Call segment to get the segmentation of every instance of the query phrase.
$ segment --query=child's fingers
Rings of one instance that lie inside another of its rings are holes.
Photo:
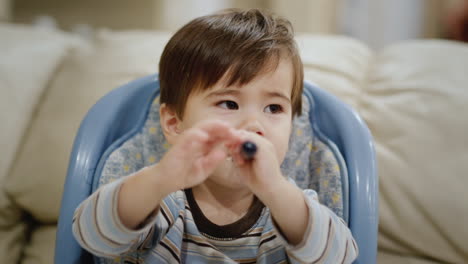
[[[215,133],[219,133],[226,132],[231,129],[231,126],[227,123],[223,121],[219,120],[207,120],[209,121],[204,121],[197,125],[196,127],[210,134]]]
[[[201,130],[191,129],[193,130],[188,130],[185,134],[182,139],[181,145],[185,148],[193,148],[205,143],[209,140],[209,135],[203,131]]]
[[[246,162],[238,152],[237,154],[233,154],[232,156],[233,160],[235,163],[236,164],[239,166],[241,166],[245,164]]]
[[[229,144],[227,147],[229,153],[235,164],[236,164],[239,166],[243,165],[245,162],[241,155],[240,150],[242,145],[242,141],[235,144]]]
[[[219,148],[214,148],[216,149],[211,150],[206,156],[201,159],[201,165],[204,170],[207,174],[211,174],[216,168],[219,164],[221,162],[225,160],[227,156],[226,152],[222,150]]]
[[[178,148],[182,155],[190,153],[190,157],[186,158],[195,157],[206,156],[214,149],[219,149],[223,142],[226,142],[226,140],[222,140],[222,138],[218,137],[214,137],[206,132],[207,131],[197,128],[191,129],[186,131],[182,141],[179,148]]]
[[[187,162],[193,161],[199,157],[204,156],[208,151],[209,153],[209,148],[212,148],[210,141],[210,138],[208,134],[201,130],[195,129],[184,132],[185,133],[176,146],[173,147],[172,150],[173,155],[179,159],[183,160]]]
[[[218,141],[233,140],[238,140],[239,138],[238,134],[237,133],[236,134],[234,129],[230,124],[223,121],[217,120],[209,120],[211,121],[202,122],[199,127],[201,129],[206,132],[210,136],[210,140]]]

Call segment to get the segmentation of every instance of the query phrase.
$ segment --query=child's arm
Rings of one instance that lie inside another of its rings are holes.
[[[151,224],[146,225],[138,230],[133,230],[128,228],[123,225],[118,216],[117,209],[117,196],[124,180],[122,179],[103,186],[84,201],[80,205],[75,211],[73,219],[73,233],[75,238],[82,247],[94,255],[104,257],[111,258],[116,257],[123,253],[132,251],[136,246],[140,245],[151,232],[156,221],[156,226],[160,226],[161,220],[155,217],[149,221]]]
[[[96,255],[110,257],[124,253],[142,242],[155,224],[157,229],[162,226],[159,207],[166,196],[176,191],[196,185],[205,180],[226,156],[225,150],[219,147],[227,141],[232,139],[231,128],[222,122],[216,121],[206,121],[184,132],[170,150],[158,164],[143,169],[130,176],[118,181],[104,186],[83,202],[75,212],[73,227],[75,237],[85,249]],[[185,208],[182,203],[181,208]]]
[[[316,192],[312,190],[303,191],[294,184],[287,181],[280,185],[269,197],[264,198],[266,206],[270,209],[272,217],[277,228],[285,241],[288,242],[287,250],[290,257],[291,263],[351,263],[358,256],[358,249],[350,231],[343,220],[337,216],[325,206],[321,205],[318,200]]]
[[[290,182],[282,175],[275,149],[271,142],[262,137],[252,133],[243,133],[244,140],[252,141],[259,147],[254,160],[246,161],[238,154],[234,156],[242,171],[243,179],[255,195],[269,208],[279,235],[287,244],[286,248],[292,262],[307,263],[350,263],[356,258],[358,251],[351,233],[342,219],[337,216],[330,210],[318,202],[317,194],[312,190],[303,191],[294,184]],[[237,146],[233,146],[232,151],[234,152]]]

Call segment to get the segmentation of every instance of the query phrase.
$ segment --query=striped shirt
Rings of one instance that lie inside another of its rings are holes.
[[[326,207],[319,203],[316,192],[312,190],[304,190],[304,195],[309,211],[309,221],[303,240],[297,245],[290,245],[272,219],[269,209],[263,206],[252,206],[245,217],[223,232],[224,226],[213,227],[221,230],[210,232],[210,224],[203,223],[202,214],[190,192],[178,191],[167,196],[160,205],[158,210],[152,214],[135,230],[129,229],[122,224],[117,213],[117,199],[122,180],[118,180],[102,187],[77,207],[73,220],[73,233],[80,245],[95,256],[101,257],[101,263],[266,263],[350,263],[357,257],[358,251],[356,244],[345,222]],[[240,227],[238,234],[233,233],[233,227]],[[247,225],[238,222],[249,220],[254,219]]]

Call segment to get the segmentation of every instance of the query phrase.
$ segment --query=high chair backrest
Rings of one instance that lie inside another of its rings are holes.
[[[293,130],[290,142],[290,149],[282,165],[283,173],[294,179],[301,188],[312,188],[318,192],[320,201],[346,220],[359,247],[360,253],[355,263],[376,263],[378,212],[378,190],[375,157],[371,135],[362,119],[348,106],[330,94],[310,83],[304,82],[303,114],[294,120]],[[55,263],[92,263],[94,259],[78,245],[73,236],[71,229],[73,214],[77,206],[101,185],[131,173],[158,161],[168,147],[159,128],[159,84],[156,74],[136,80],[114,90],[102,98],[88,113],[81,125],[75,140],[64,189],[58,226],[55,257]]]

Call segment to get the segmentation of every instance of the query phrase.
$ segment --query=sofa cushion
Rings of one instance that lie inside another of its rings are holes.
[[[12,163],[23,136],[28,126],[37,104],[51,77],[73,43],[73,38],[65,34],[53,31],[47,31],[19,25],[5,24],[0,24],[0,96],[0,119],[2,123],[2,132],[0,138],[0,145],[3,149],[0,153],[0,180],[5,177]]]
[[[383,250],[380,250],[377,257],[378,261],[377,263],[382,264],[436,264],[440,264],[441,262],[437,260],[431,259],[429,259],[425,256],[417,255],[409,254],[411,255],[405,254],[400,254]]]
[[[376,57],[373,69],[369,76],[369,84],[363,87],[363,101],[360,111],[374,135],[379,165],[380,187],[380,213],[379,248],[399,255],[417,256],[441,262],[456,263],[464,263],[468,258],[468,230],[465,225],[468,221],[467,193],[468,179],[468,142],[467,138],[468,124],[468,95],[467,88],[468,78],[466,66],[468,59],[468,45],[445,41],[416,41],[389,46]]]
[[[18,263],[23,264],[39,264],[54,263],[54,259],[55,239],[57,228],[55,225],[41,225],[32,231],[30,236],[29,243],[25,247],[23,253],[22,260]]]
[[[372,65],[374,53],[363,43],[355,39],[343,36],[317,35],[303,34],[296,37],[300,51],[301,56],[304,66],[304,78],[315,83],[320,87],[332,93],[352,106],[354,109],[359,110],[361,102],[361,97],[363,92],[362,87],[367,81],[369,69]]]
[[[0,24],[0,117],[1,123],[0,144],[1,148],[0,159],[0,263],[18,263],[22,253],[23,244],[27,242],[27,233],[31,223],[27,221],[28,215],[16,202],[15,196],[8,192],[7,182],[15,180],[10,172],[17,154],[22,145],[22,140],[34,118],[35,111],[50,80],[61,63],[68,53],[77,43],[78,39],[70,35],[55,31],[49,31],[20,25],[6,24]],[[26,174],[21,180],[26,185],[31,176]]]
[[[58,217],[62,191],[72,144],[80,123],[87,111],[97,100],[110,90],[139,77],[153,73],[157,70],[158,60],[163,47],[168,39],[168,34],[137,32],[125,32],[115,33],[108,31],[99,32],[93,41],[74,50],[60,68],[44,95],[41,105],[37,108],[36,117],[31,123],[23,142],[23,146],[12,169],[6,188],[8,192],[15,200],[17,204],[28,212],[37,220],[42,223],[55,223]]]
[[[28,222],[24,220],[24,215],[21,209],[19,208],[7,197],[5,192],[0,192],[0,259],[0,263],[18,263],[22,253],[22,249],[27,240]]]

